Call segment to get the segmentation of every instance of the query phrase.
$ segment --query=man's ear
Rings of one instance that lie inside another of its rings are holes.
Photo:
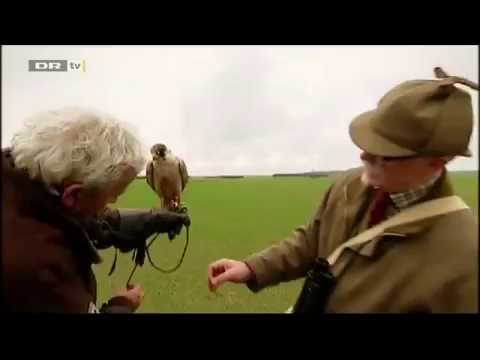
[[[79,184],[72,184],[65,187],[62,194],[61,199],[63,206],[67,208],[72,209],[76,207],[79,197],[81,193],[84,189],[83,185]]]

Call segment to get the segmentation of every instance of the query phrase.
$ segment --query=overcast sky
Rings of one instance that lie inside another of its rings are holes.
[[[25,118],[39,111],[71,105],[85,106],[107,112],[134,126],[147,150],[154,143],[163,142],[186,161],[191,175],[249,174],[271,174],[277,172],[295,172],[315,170],[341,170],[360,165],[359,152],[348,137],[348,125],[355,116],[374,107],[381,96],[392,87],[405,80],[433,78],[433,68],[440,65],[449,73],[478,81],[478,47],[474,46],[7,46],[2,48],[2,147],[6,146]],[[28,59],[85,60],[85,72],[28,72]],[[478,92],[471,91],[474,106],[475,122],[471,145],[474,157],[455,160],[448,168],[455,170],[478,170]]]

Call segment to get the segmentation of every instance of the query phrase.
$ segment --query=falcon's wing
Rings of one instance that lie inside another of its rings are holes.
[[[189,178],[188,172],[187,169],[185,162],[181,159],[179,159],[178,162],[179,171],[181,176],[182,187],[182,191],[184,190],[188,182]]]
[[[146,168],[146,181],[148,184],[152,189],[152,190],[156,192],[155,186],[154,183],[154,168],[153,161],[149,161]]]

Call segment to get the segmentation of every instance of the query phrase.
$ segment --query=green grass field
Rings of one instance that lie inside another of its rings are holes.
[[[312,214],[333,178],[293,178],[252,177],[241,179],[191,179],[183,196],[192,220],[190,244],[182,266],[175,273],[165,274],[153,270],[147,261],[144,267],[137,269],[132,282],[141,284],[145,290],[145,299],[138,312],[155,313],[269,313],[282,312],[293,303],[302,284],[302,279],[266,289],[255,295],[242,285],[226,284],[215,293],[209,293],[207,286],[207,267],[210,262],[224,257],[240,259],[288,236],[295,227],[305,222]],[[95,268],[98,282],[98,301],[103,303],[111,294],[114,289],[124,286],[133,265],[130,254],[119,254],[116,270],[112,276],[107,275],[112,263],[114,250],[102,251],[104,262]],[[171,243],[166,236],[159,236],[152,247],[152,256],[157,265],[165,268],[174,266],[180,257],[185,241],[185,231]],[[114,206],[133,208],[146,208],[158,206],[158,199],[143,180],[136,180]],[[478,215],[478,175],[474,173],[458,173],[451,176],[457,192]]]

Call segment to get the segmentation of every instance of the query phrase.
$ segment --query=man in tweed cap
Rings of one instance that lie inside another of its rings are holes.
[[[208,269],[209,287],[213,290],[226,281],[244,283],[255,293],[263,288],[304,277],[318,258],[328,259],[336,282],[326,302],[324,312],[382,312],[469,313],[478,311],[478,222],[472,211],[454,194],[445,165],[457,156],[472,156],[468,148],[473,126],[473,115],[471,97],[458,83],[478,90],[478,85],[466,79],[450,76],[440,69],[435,68],[437,79],[407,81],[396,86],[384,95],[373,110],[363,113],[353,120],[350,126],[350,138],[361,150],[362,168],[347,171],[329,188],[316,212],[306,225],[298,228],[287,239],[241,261],[224,259],[211,263]],[[360,238],[362,242],[353,243],[349,240]]]

